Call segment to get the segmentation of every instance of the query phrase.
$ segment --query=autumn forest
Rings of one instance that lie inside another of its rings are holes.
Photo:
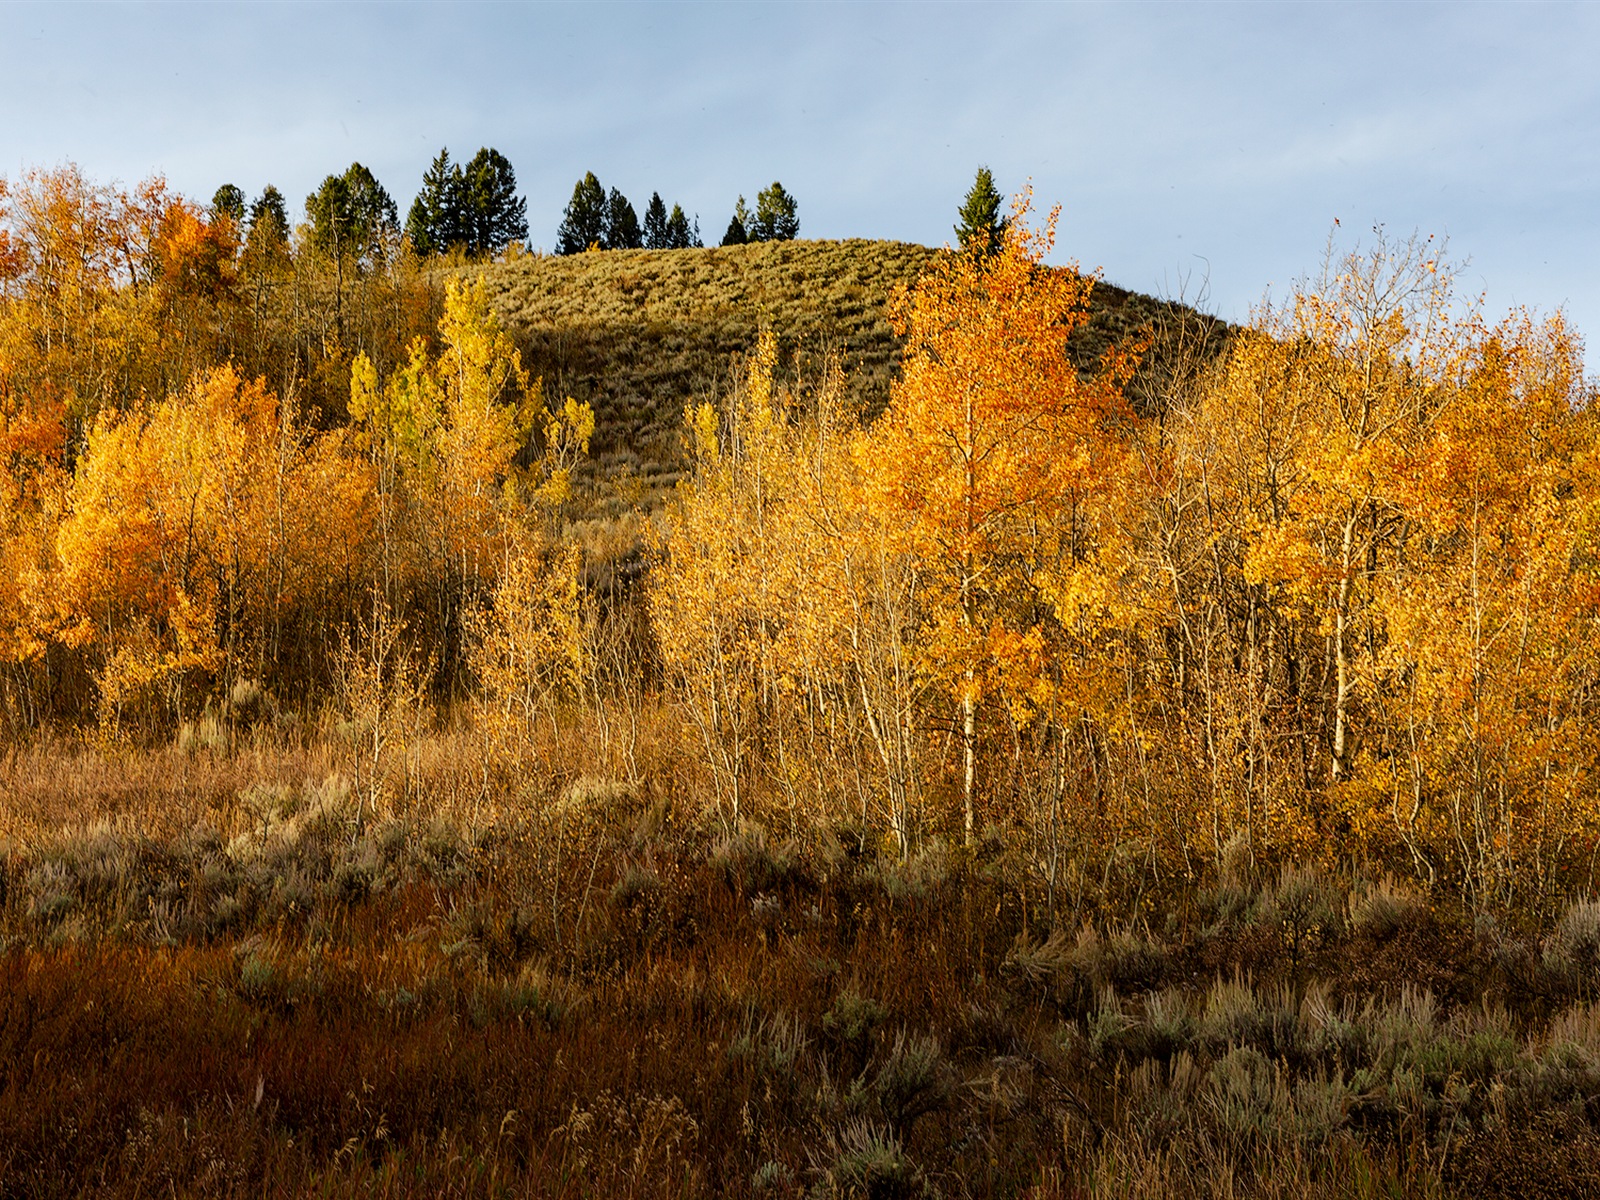
[[[979,236],[905,259],[864,241],[575,252],[419,247],[399,230],[338,244],[147,183],[125,189],[66,166],[0,183],[0,1193],[922,1196],[1566,1194],[1592,1184],[1600,1138],[1600,741],[1600,439],[1579,336],[1556,314],[1486,312],[1458,289],[1451,249],[1424,235],[1335,240],[1301,283],[1234,328],[1182,304],[1132,299],[1060,258],[1072,235],[1025,192]],[[728,328],[700,374],[649,370],[703,335],[661,312],[666,256],[769,298],[706,301]],[[828,285],[804,254],[848,255],[862,286]],[[543,285],[579,308],[544,319],[517,302]]]

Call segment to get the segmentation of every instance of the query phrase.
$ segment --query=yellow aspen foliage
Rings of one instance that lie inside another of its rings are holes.
[[[217,671],[253,600],[259,608],[264,558],[259,491],[264,445],[276,427],[276,401],[258,384],[242,383],[229,368],[196,377],[189,387],[143,414],[104,413],[97,419],[73,482],[70,514],[62,521],[55,546],[61,569],[54,582],[63,642],[93,651],[103,718],[118,719],[126,706],[170,683],[175,689],[189,673]],[[162,698],[182,702],[175,691]]]
[[[776,339],[764,333],[748,361],[744,386],[734,393],[725,416],[706,403],[685,411],[694,472],[679,487],[670,514],[669,558],[651,595],[651,613],[665,665],[702,740],[725,813],[732,822],[739,822],[760,739],[763,715],[775,700],[778,675],[773,643],[781,617],[776,606],[781,585],[774,572],[782,569],[773,543],[771,521],[784,493],[786,420],[771,382],[777,356]]]
[[[962,749],[962,826],[969,843],[975,832],[980,707],[992,699],[1025,721],[1035,709],[1049,708],[1061,687],[1078,694],[1087,678],[1049,681],[1045,671],[1046,619],[1084,635],[1118,610],[1114,507],[1126,482],[1124,464],[1132,418],[1119,387],[1125,362],[1113,361],[1094,379],[1081,378],[1066,350],[1069,335],[1086,321],[1093,279],[1074,268],[1055,270],[1043,266],[1055,240],[1056,211],[1037,230],[1028,225],[1029,197],[1021,196],[996,254],[951,254],[942,259],[895,305],[895,326],[906,340],[904,372],[867,446],[874,507],[902,516],[906,549],[919,564],[928,624],[920,648],[920,665],[957,707]],[[1092,673],[1096,655],[1079,660]]]
[[[17,395],[64,407],[75,426],[86,426],[104,408],[127,410],[181,387],[193,371],[217,362],[231,280],[235,233],[231,222],[209,223],[156,177],[130,189],[92,184],[74,165],[0,181],[0,300],[0,375]]]
[[[447,283],[437,358],[420,338],[412,343],[407,361],[382,384],[370,359],[358,355],[351,370],[350,410],[377,478],[384,595],[391,606],[418,592],[431,598],[420,607],[435,624],[418,627],[436,638],[448,681],[458,641],[480,693],[498,719],[532,723],[541,704],[572,681],[579,667],[578,554],[553,546],[560,510],[572,494],[574,471],[588,449],[595,422],[590,406],[567,399],[558,413],[545,408],[538,380],[530,380],[517,350],[490,310],[481,278],[474,284]],[[538,437],[543,451],[529,468],[516,466]]]
[[[471,662],[481,693],[498,719],[527,729],[535,723],[542,709],[577,690],[583,668],[583,634],[579,598],[580,553],[574,544],[543,554],[533,546],[519,545],[509,556],[486,606],[475,610],[469,618],[472,634]]]
[[[1600,495],[1594,483],[1592,422],[1578,418],[1583,375],[1574,340],[1559,317],[1540,322],[1516,313],[1494,329],[1478,332],[1426,437],[1394,471],[1392,497],[1406,519],[1405,553],[1373,603],[1385,635],[1369,674],[1381,754],[1370,755],[1366,772],[1405,843],[1425,871],[1437,874],[1441,847],[1463,848],[1458,870],[1475,899],[1510,902],[1518,890],[1550,886],[1558,842],[1579,832],[1592,839],[1600,824],[1593,800],[1597,765],[1588,699],[1600,655],[1595,619],[1600,601],[1593,569],[1583,564]]]

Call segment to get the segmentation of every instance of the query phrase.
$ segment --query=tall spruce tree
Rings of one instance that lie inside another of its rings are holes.
[[[667,210],[658,192],[653,192],[647,208],[644,220],[644,246],[648,249],[670,249],[668,218]]]
[[[285,199],[279,189],[269,183],[248,208],[248,226],[241,258],[241,268],[246,277],[253,278],[258,286],[257,297],[258,303],[262,296],[259,286],[269,278],[287,270],[291,262],[289,243],[290,230]]]
[[[452,246],[466,244],[469,240],[465,219],[464,181],[459,165],[452,164],[447,148],[442,148],[423,176],[421,190],[409,210],[404,232],[419,255],[442,254]]]
[[[515,173],[509,161],[494,148],[481,148],[463,171],[463,187],[469,248],[475,254],[498,255],[513,241],[527,241],[526,199],[518,197]]]
[[[692,232],[688,221],[680,205],[675,204],[665,222],[665,246],[671,249],[686,249],[696,244],[695,236]]]
[[[748,210],[744,196],[740,195],[733,214],[721,242],[722,246],[741,245],[748,243],[751,239],[751,231],[752,217]]]
[[[473,255],[495,255],[512,241],[527,239],[526,200],[517,197],[515,173],[509,161],[493,148],[481,148],[465,167],[450,164],[447,148],[441,151],[423,177],[423,186],[408,215],[406,233],[420,254],[438,254],[458,246]]]
[[[995,187],[990,169],[986,166],[979,166],[975,181],[958,213],[961,223],[954,227],[960,249],[965,252],[987,255],[995,253],[1001,246],[1010,219],[1000,215],[1003,199]]]
[[[557,253],[564,255],[583,252],[593,245],[602,245],[605,239],[608,213],[606,193],[593,172],[588,172],[575,186],[557,234]]]
[[[290,230],[285,199],[280,190],[269,183],[249,208],[249,231],[247,235],[247,249],[251,243],[287,245]]]
[[[636,212],[625,196],[613,187],[608,195],[606,227],[604,245],[606,249],[614,250],[637,249],[642,247],[643,240]]]
[[[230,183],[223,185],[216,190],[211,202],[211,209],[214,216],[228,215],[236,224],[243,224],[246,209],[244,193],[235,185]]]
[[[774,181],[772,185],[758,194],[755,218],[751,233],[752,239],[763,242],[792,240],[798,233],[799,226],[796,201],[783,187],[780,182]]]
[[[318,250],[341,263],[348,258],[358,267],[370,266],[386,257],[390,237],[399,232],[397,208],[388,193],[365,166],[356,161],[343,175],[328,175],[316,192],[307,197],[305,210],[311,225],[311,241]]]

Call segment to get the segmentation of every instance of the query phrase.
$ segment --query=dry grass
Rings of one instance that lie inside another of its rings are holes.
[[[234,753],[100,750],[59,742],[14,752],[3,766],[7,828],[0,846],[0,1195],[1117,1196],[1556,1195],[1594,1185],[1600,1036],[1587,957],[1536,951],[1576,943],[1584,907],[1546,929],[1488,932],[1463,912],[1406,891],[1403,919],[1342,918],[1402,889],[1303,869],[1234,882],[1241,919],[1218,921],[1215,897],[1168,884],[1161,933],[1128,918],[1149,908],[1107,892],[1074,931],[1037,926],[1023,903],[1022,867],[1002,849],[930,853],[902,867],[822,828],[779,837],[754,825],[729,832],[701,807],[681,749],[649,715],[627,754],[569,713],[565,725],[485,753],[481,732],[465,719],[400,750],[375,803],[341,772],[348,750],[331,731],[297,742],[265,738]]]

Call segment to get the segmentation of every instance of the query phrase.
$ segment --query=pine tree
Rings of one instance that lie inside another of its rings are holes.
[[[665,231],[665,246],[671,249],[686,249],[696,244],[686,217],[680,205],[675,204],[666,222]]]
[[[502,252],[511,241],[527,241],[526,200],[518,197],[515,173],[509,161],[495,149],[481,147],[462,173],[468,244],[473,253],[493,255]]]
[[[420,254],[439,254],[459,245],[472,255],[495,255],[512,241],[527,239],[526,200],[517,197],[515,173],[509,161],[493,148],[481,148],[465,167],[450,164],[447,148],[441,151],[423,177],[423,186],[408,215],[405,233]]]
[[[607,203],[607,213],[604,248],[614,250],[637,249],[642,247],[643,241],[636,212],[630,202],[614,187],[610,192]]]
[[[251,245],[287,245],[290,231],[285,198],[275,186],[268,184],[262,193],[249,207],[249,230],[246,243],[247,251]]]
[[[658,192],[653,192],[644,219],[644,244],[647,249],[664,249],[671,248],[669,237],[669,221],[666,208]]]
[[[225,215],[233,219],[235,223],[242,223],[245,216],[245,201],[243,191],[229,182],[218,188],[211,201],[211,212],[217,216]]]
[[[794,198],[786,192],[781,183],[774,181],[771,186],[758,194],[756,214],[751,234],[753,241],[791,241],[798,233],[799,225]]]
[[[724,246],[747,244],[751,239],[751,228],[752,218],[747,208],[745,198],[740,194],[735,209],[721,243]]]
[[[391,197],[366,167],[356,161],[343,175],[328,175],[316,192],[307,197],[305,210],[312,227],[312,242],[322,252],[337,260],[349,258],[361,266],[375,262],[385,256],[388,237],[399,229],[397,209]]]
[[[981,166],[958,214],[962,222],[954,228],[962,251],[984,254],[991,254],[998,251],[1010,220],[1001,216],[1002,197],[995,187],[989,167]]]
[[[576,185],[557,234],[557,253],[564,255],[583,252],[593,245],[603,244],[606,235],[607,213],[607,195],[593,172],[588,172]]]
[[[447,148],[442,148],[423,177],[421,190],[409,210],[404,232],[418,254],[427,255],[443,253],[453,245],[464,244],[469,240],[463,217],[463,177],[459,166],[451,163]]]

